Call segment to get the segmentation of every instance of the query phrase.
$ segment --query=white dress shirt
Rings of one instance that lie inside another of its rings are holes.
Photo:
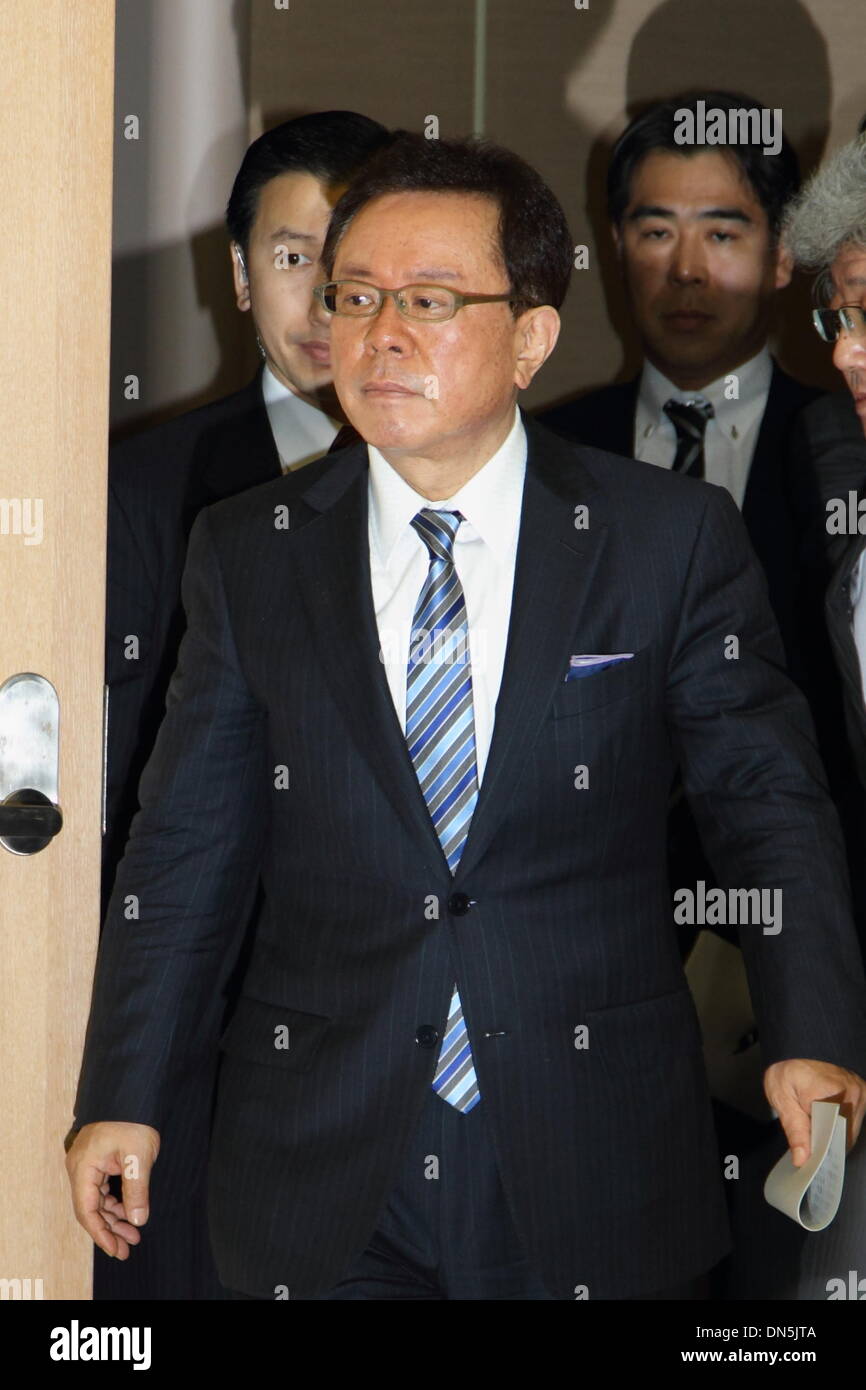
[[[694,392],[683,391],[668,380],[650,362],[645,362],[639,385],[635,422],[634,454],[636,458],[671,469],[676,454],[677,440],[675,427],[662,408],[669,399],[687,401],[697,396],[709,401],[714,409],[714,417],[708,421],[704,438],[705,479],[728,490],[738,507],[742,507],[752,458],[768,396],[772,374],[772,360],[767,347],[736,369],[738,399],[725,399],[727,377],[723,377]]]
[[[375,447],[369,446],[369,543],[373,600],[386,676],[401,728],[405,729],[406,688],[412,619],[431,563],[428,549],[410,523],[420,509],[460,511],[464,518],[453,541],[455,567],[463,589],[466,607],[474,707],[477,775],[480,786],[492,736],[495,707],[501,682],[510,617],[527,450],[525,430],[518,410],[505,442],[484,466],[448,500],[426,500],[410,487]]]
[[[339,423],[292,392],[277,379],[268,366],[265,366],[262,383],[263,395],[269,422],[284,473],[295,469],[327,453],[340,427]]]

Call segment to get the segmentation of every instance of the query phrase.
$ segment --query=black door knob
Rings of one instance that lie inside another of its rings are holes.
[[[44,849],[62,827],[62,814],[44,793],[30,788],[26,788],[10,794],[0,805],[0,840],[7,849],[14,853],[29,855]]]

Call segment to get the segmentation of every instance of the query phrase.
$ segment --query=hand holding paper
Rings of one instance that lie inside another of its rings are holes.
[[[808,1158],[811,1148],[811,1107],[813,1101],[832,1100],[850,1107],[848,1135],[848,1149],[856,1142],[866,1111],[866,1082],[857,1074],[832,1064],[812,1059],[791,1059],[774,1063],[765,1071],[764,1088],[768,1101],[777,1113],[786,1135],[795,1168],[799,1168]]]
[[[778,1161],[766,1179],[763,1193],[767,1202],[809,1231],[824,1230],[835,1217],[841,1201],[845,1170],[845,1119],[840,1115],[838,1102],[816,1101],[812,1105],[812,1150],[807,1160],[799,1167],[794,1166],[789,1151]]]

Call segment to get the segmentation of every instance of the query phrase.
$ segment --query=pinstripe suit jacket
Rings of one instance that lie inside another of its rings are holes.
[[[798,413],[821,393],[789,376],[774,360],[770,386],[752,456],[742,506],[742,517],[767,579],[771,603],[785,643],[789,669],[799,684],[804,676],[809,654],[809,637],[802,634],[802,613],[798,611],[796,554],[799,514],[807,502],[797,494],[787,468],[788,442],[792,434],[792,424]],[[539,416],[541,422],[570,440],[632,457],[640,377],[625,383],[617,383],[591,391],[578,399],[546,410]]]
[[[103,895],[106,902],[137,805],[136,788],[163,716],[166,691],[176,660],[184,623],[179,598],[188,535],[196,515],[205,506],[281,475],[280,461],[264,405],[261,370],[243,390],[171,419],[112,446],[109,460],[106,640],[105,659],[109,699],[106,798],[107,833],[103,847]],[[136,661],[126,658],[130,633],[138,636],[140,647]]]
[[[864,537],[827,534],[827,503],[831,498],[847,501],[850,490],[866,496],[866,441],[848,389],[814,401],[801,413],[792,436],[791,471],[797,479],[796,493],[810,502],[802,527],[803,538],[798,562],[802,578],[799,608],[809,629],[816,633],[825,622],[827,633],[813,643],[815,652],[812,705],[822,739],[822,751],[849,845],[849,857],[861,936],[861,948],[866,955],[866,866],[862,852],[866,831],[866,725],[858,656],[853,636],[850,591],[851,575],[863,548]],[[840,675],[838,684],[832,677],[834,661]]]
[[[244,389],[113,445],[109,460],[106,638],[105,660],[108,703],[106,763],[106,834],[103,840],[103,902],[106,906],[137,805],[137,786],[158,732],[184,626],[180,590],[189,530],[202,507],[281,475],[280,461],[263,400],[261,369]],[[214,1078],[212,1065],[174,1089],[172,1114],[164,1119],[162,1157],[152,1183],[152,1212],[146,1239],[130,1261],[119,1261],[95,1250],[94,1298],[220,1298],[221,1289],[208,1244],[204,1177]],[[127,659],[130,634],[139,638],[135,661]]]
[[[720,884],[783,888],[784,930],[742,929],[767,1064],[787,1056],[817,1056],[862,1071],[866,1065],[862,974],[847,905],[842,847],[802,699],[787,679],[764,585],[736,508],[722,490],[561,440],[525,416],[529,447],[509,637],[490,754],[463,857],[453,881],[422,798],[379,658],[367,539],[367,456],[361,445],[203,511],[194,527],[183,585],[188,628],[103,934],[76,1112],[78,1124],[109,1118],[159,1125],[177,1080],[220,1048],[222,1060],[210,1158],[210,1233],[223,1282],[251,1294],[311,1295],[332,1286],[369,1240],[432,1081],[437,1051],[424,1024],[442,1031],[456,977],[507,1197],[529,1255],[556,1298],[636,1295],[686,1279],[723,1255],[729,1239],[697,1021],[678,956],[665,869],[666,804],[677,761]],[[250,896],[260,877],[263,901],[239,1003],[221,1037],[219,1002]],[[566,683],[570,654],[634,652],[633,660]],[[739,659],[724,658],[727,635],[739,636]]]

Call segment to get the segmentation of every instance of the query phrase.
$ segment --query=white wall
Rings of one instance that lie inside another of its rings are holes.
[[[247,57],[249,45],[249,0],[117,0],[111,416],[115,426],[200,402],[242,383],[251,363],[247,327],[232,305],[223,213],[230,186],[248,141]],[[132,372],[140,379],[140,399],[125,400],[124,379]],[[126,116],[139,117],[139,139],[125,139]]]

